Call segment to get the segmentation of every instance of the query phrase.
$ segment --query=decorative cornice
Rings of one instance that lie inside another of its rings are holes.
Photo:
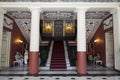
[[[2,8],[0,8],[0,13],[5,14],[6,12],[7,11]]]
[[[94,8],[102,8],[100,7],[105,8],[110,8],[119,7],[119,3],[117,2],[108,2],[110,3],[106,2],[102,3],[98,2],[94,3],[96,2],[88,2],[90,3],[86,2],[68,2],[70,3],[66,2],[57,2],[53,3],[47,2],[0,2],[0,7],[7,8],[30,8],[28,7],[37,8],[48,8],[55,7],[60,8],[58,7],[63,8],[67,8],[74,7],[74,8],[78,7],[83,8],[81,7],[87,8],[85,7]]]
[[[13,25],[12,21],[11,23],[7,22],[6,18],[4,18],[4,22],[9,26]]]
[[[110,13],[112,14],[116,14],[119,10],[120,12],[120,7],[113,7],[115,8],[111,9]]]
[[[109,23],[103,23],[104,26],[108,26],[113,22],[112,18],[110,21],[109,19]],[[111,25],[111,27],[112,27],[112,26]]]
[[[52,20],[61,20],[59,19],[66,20],[70,20],[74,19],[75,15],[73,11],[45,11],[42,13],[43,19]]]
[[[41,7],[37,8],[39,7],[28,7],[28,8],[31,12],[36,11],[41,12],[42,11]]]
[[[104,30],[108,29],[112,27],[113,27],[113,20],[112,16],[103,21]]]
[[[5,15],[4,20],[4,25],[3,23],[4,27],[5,27],[9,29],[13,29],[13,21],[7,17]]]

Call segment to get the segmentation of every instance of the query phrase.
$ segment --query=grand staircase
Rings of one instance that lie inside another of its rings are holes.
[[[50,65],[50,69],[66,69],[65,55],[64,52],[64,46],[63,41],[54,41],[53,49],[52,53],[51,64]]]

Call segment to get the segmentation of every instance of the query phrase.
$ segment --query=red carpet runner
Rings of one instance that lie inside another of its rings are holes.
[[[54,41],[54,44],[52,54],[51,62],[50,69],[66,69],[66,64],[65,59],[64,48],[63,41]]]

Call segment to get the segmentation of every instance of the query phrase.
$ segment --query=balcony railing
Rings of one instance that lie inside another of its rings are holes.
[[[120,0],[0,0],[0,2],[120,2]]]

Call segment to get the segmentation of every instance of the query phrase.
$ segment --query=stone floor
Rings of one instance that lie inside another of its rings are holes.
[[[97,65],[89,65],[87,69],[87,74],[85,75],[79,75],[77,74],[75,69],[71,70],[43,70],[41,69],[38,74],[39,75],[32,75],[32,76],[28,74],[28,67],[26,66],[16,66],[11,68],[3,69],[0,71],[0,80],[120,80],[120,72],[113,69],[107,68]]]

